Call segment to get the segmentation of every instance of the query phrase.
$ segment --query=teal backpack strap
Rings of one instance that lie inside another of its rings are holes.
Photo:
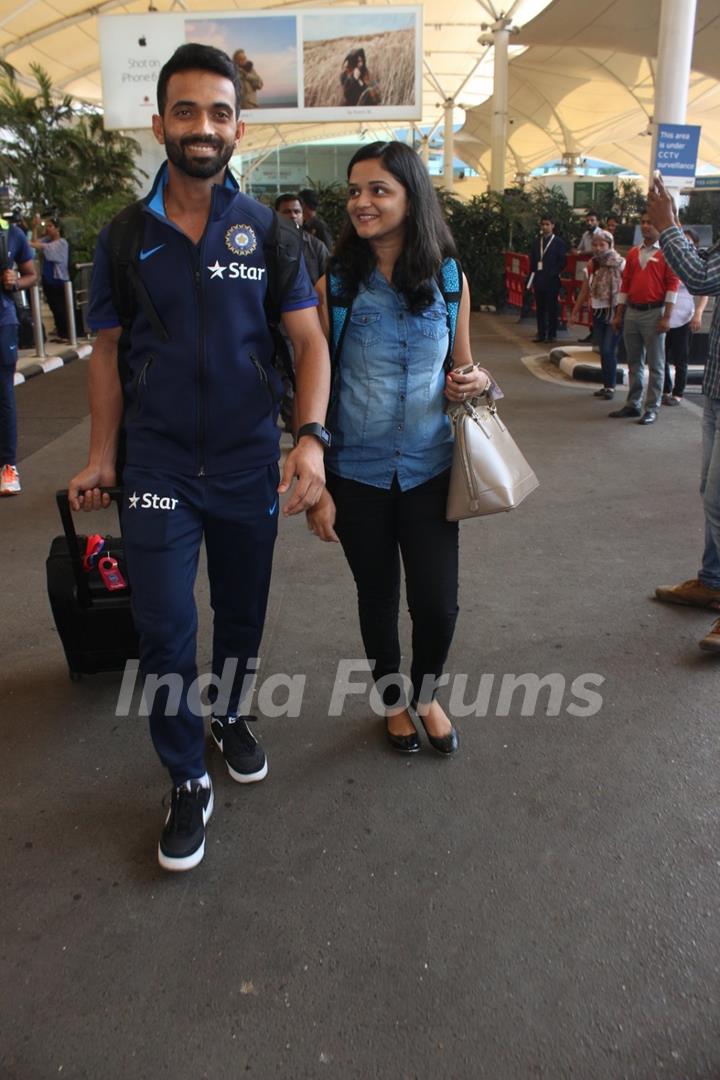
[[[447,317],[449,336],[448,350],[445,362],[446,369],[452,367],[452,361],[462,289],[462,269],[458,260],[448,256],[441,265],[438,284],[447,308]]]
[[[329,315],[331,368],[334,373],[338,364],[345,332],[352,304],[347,302],[343,296],[343,288],[340,276],[334,271],[328,270],[326,280],[327,305]]]

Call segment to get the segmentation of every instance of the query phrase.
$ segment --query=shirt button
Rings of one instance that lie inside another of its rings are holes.
[[[398,431],[402,431],[403,430],[403,426],[402,424],[398,424]]]
[[[402,393],[400,395],[400,400],[403,401],[405,400],[405,395],[406,394]]]
[[[401,452],[399,449],[395,451],[395,455],[398,456],[400,456]]]
[[[403,347],[407,347],[407,341],[405,340],[401,340],[399,344]]]

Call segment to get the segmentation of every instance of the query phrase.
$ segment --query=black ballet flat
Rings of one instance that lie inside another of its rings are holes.
[[[393,734],[386,726],[386,733],[387,739],[390,744],[397,752],[409,754],[419,752],[421,748],[420,740],[417,731],[404,735]]]
[[[432,736],[427,730],[424,718],[418,714],[420,720],[422,724],[429,742],[433,749],[439,753],[448,756],[457,752],[459,748],[459,741],[458,732],[453,724],[450,733],[441,737]]]

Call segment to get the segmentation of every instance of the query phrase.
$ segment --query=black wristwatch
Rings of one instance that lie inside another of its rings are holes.
[[[322,424],[314,422],[305,424],[300,427],[297,433],[296,442],[302,437],[309,435],[313,436],[319,440],[325,449],[329,448],[332,444],[332,438],[331,434]]]

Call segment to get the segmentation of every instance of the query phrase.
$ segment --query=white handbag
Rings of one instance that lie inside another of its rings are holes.
[[[518,506],[539,484],[538,479],[499,416],[495,403],[485,394],[471,402],[459,403],[449,411],[455,439],[446,515],[449,522],[511,510]]]

